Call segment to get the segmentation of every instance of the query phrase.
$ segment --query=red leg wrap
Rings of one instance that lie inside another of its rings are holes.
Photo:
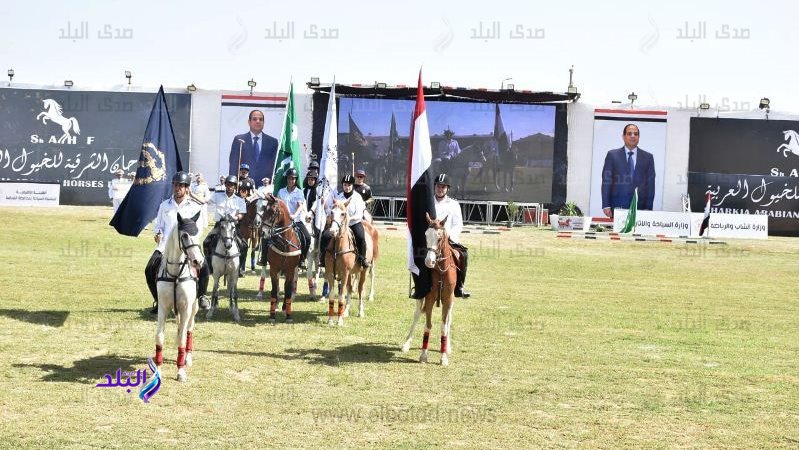
[[[441,353],[446,353],[447,351],[447,336],[441,336]]]
[[[425,331],[423,337],[423,341],[422,348],[423,350],[427,350],[428,348],[430,333],[427,331]]]
[[[181,368],[185,366],[185,357],[186,351],[185,347],[178,347],[177,366],[179,368]]]
[[[192,352],[193,350],[193,332],[189,331],[187,332],[186,351],[188,352]]]
[[[157,366],[161,366],[163,363],[164,358],[163,355],[163,350],[162,346],[158,345],[156,345],[156,354],[155,361]]]

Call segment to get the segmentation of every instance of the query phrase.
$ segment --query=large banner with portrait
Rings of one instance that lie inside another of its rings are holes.
[[[744,214],[760,214],[769,216],[768,225],[769,233],[781,235],[799,235],[799,121],[746,119],[695,118],[691,118],[690,127],[688,186],[693,211],[702,211],[706,192],[711,194],[711,213]]]
[[[122,169],[127,175],[135,171],[141,149],[143,136],[155,97],[155,93],[21,89],[2,88],[0,94],[0,181],[60,183],[60,203],[71,205],[111,205],[108,186],[116,171]],[[189,94],[165,94],[179,151],[184,165],[188,165],[189,122],[191,99]]]
[[[638,208],[648,210],[661,210],[663,202],[663,185],[665,166],[667,112],[605,109],[595,109],[589,213],[594,217],[605,217],[605,208],[629,208],[634,190],[638,187]],[[637,147],[631,161],[625,146]]]
[[[285,113],[286,95],[234,95],[224,94],[221,100],[219,168],[219,175],[237,175],[238,165],[247,164],[250,168],[250,176],[260,186],[264,177],[272,177],[277,146]],[[253,140],[251,130],[262,133],[257,141]],[[208,178],[208,184],[213,187],[218,181]]]
[[[447,172],[452,180],[451,194],[462,200],[483,201],[552,202],[555,185],[560,182],[553,175],[557,105],[464,102],[427,100],[426,104],[433,158],[432,167],[436,173]],[[415,100],[341,97],[338,108],[338,170],[341,175],[363,168],[367,174],[367,181],[375,195],[405,197],[406,192],[410,127]]]

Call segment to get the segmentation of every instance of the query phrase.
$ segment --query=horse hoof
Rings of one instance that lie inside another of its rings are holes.
[[[337,323],[338,326],[342,326],[344,325],[344,321],[342,317],[339,317]]]
[[[187,351],[185,359],[186,365],[187,367],[191,367],[193,363],[193,360],[192,353]]]
[[[255,296],[256,300],[262,300],[263,298],[263,292],[259,291]]]
[[[411,343],[407,342],[402,346],[401,350],[404,354],[405,353],[409,352]]]
[[[364,311],[359,311],[359,317],[362,318],[366,317],[366,315]]]
[[[334,322],[333,318],[329,318],[328,320],[328,324],[329,326],[333,326],[335,322]]]
[[[427,363],[428,361],[428,356],[426,352],[423,352],[420,356],[419,358],[419,362],[422,363]]]
[[[183,383],[187,382],[188,378],[184,368],[181,368],[178,372],[176,380]]]
[[[206,316],[206,320],[207,319],[209,320],[213,318],[213,309],[211,309],[207,312]]]
[[[270,318],[269,320],[269,324],[274,325],[275,325],[276,321],[275,318]]]
[[[293,324],[294,322],[293,318],[289,317],[287,317],[285,321],[286,324]]]
[[[240,316],[238,312],[234,312],[233,317],[234,322],[239,323],[241,321]]]
[[[448,361],[448,357],[446,353],[445,353],[441,355],[441,360],[440,362],[442,366],[448,366],[449,362]]]

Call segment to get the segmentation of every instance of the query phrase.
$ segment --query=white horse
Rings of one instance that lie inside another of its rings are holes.
[[[791,152],[798,156],[799,156],[799,133],[793,130],[787,130],[783,132],[784,134],[784,139],[788,141],[787,143],[783,143],[777,148],[777,152],[783,151],[783,156],[787,158],[787,152]]]
[[[177,214],[178,222],[167,238],[166,247],[162,260],[157,283],[158,305],[158,316],[156,338],[156,365],[160,368],[163,363],[164,326],[167,314],[170,310],[175,312],[178,329],[177,337],[178,345],[177,368],[178,366],[177,380],[183,382],[188,381],[185,366],[192,366],[193,332],[198,307],[196,287],[197,272],[201,269],[204,259],[198,243],[198,229],[196,223],[199,213],[192,218],[184,218]]]
[[[317,240],[314,236],[313,224],[314,222],[314,216],[313,209],[305,213],[305,218],[302,222],[311,237],[309,249],[306,258],[306,276],[308,283],[309,293],[312,300],[317,300],[316,291],[319,277],[321,272],[321,268],[319,264],[319,249],[317,245]]]
[[[43,124],[46,124],[48,119],[61,126],[64,134],[58,139],[58,143],[63,144],[64,142],[72,137],[69,133],[71,129],[77,135],[81,134],[78,122],[75,117],[71,117],[67,118],[62,115],[62,108],[54,99],[45,99],[43,102],[45,111],[38,114],[36,118],[37,122],[41,118]]]
[[[207,313],[206,318],[211,319],[215,310],[218,306],[218,295],[220,278],[224,276],[227,284],[231,313],[235,322],[240,322],[240,316],[237,304],[237,283],[239,275],[239,264],[240,250],[237,241],[237,222],[227,217],[220,221],[218,238],[217,243],[210,258],[212,273],[214,280],[211,306]]]

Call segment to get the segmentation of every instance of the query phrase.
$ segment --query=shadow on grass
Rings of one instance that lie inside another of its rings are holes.
[[[387,363],[394,362],[415,363],[411,359],[395,356],[400,351],[397,347],[373,343],[359,343],[340,347],[331,350],[309,349],[288,349],[282,354],[262,352],[252,352],[232,350],[203,350],[212,353],[247,356],[264,357],[286,360],[302,360],[312,364],[324,365],[334,367],[344,364],[359,363]]]
[[[44,325],[52,327],[61,327],[71,312],[67,311],[32,311],[17,309],[0,309],[0,316],[4,316],[12,319],[37,325]]]
[[[41,381],[52,382],[83,382],[97,380],[100,382],[105,374],[115,373],[118,368],[124,371],[135,371],[137,366],[139,368],[146,367],[147,361],[141,358],[134,358],[116,355],[103,355],[75,361],[71,367],[62,366],[51,364],[13,364],[13,367],[20,368],[36,368],[47,373],[41,377]]]

